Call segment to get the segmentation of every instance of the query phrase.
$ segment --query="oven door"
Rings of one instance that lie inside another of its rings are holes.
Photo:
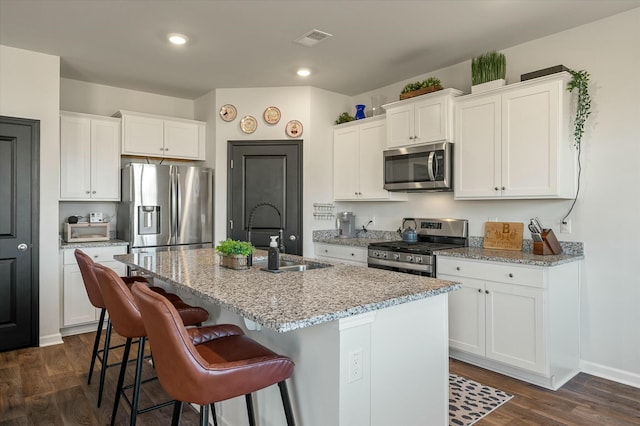
[[[449,191],[453,189],[451,177],[453,143],[448,142],[436,142],[422,145],[392,149],[384,151],[384,189],[391,191]]]
[[[433,277],[435,273],[432,264],[415,264],[388,260],[369,257],[368,260],[368,267],[398,272],[424,276],[429,277]]]

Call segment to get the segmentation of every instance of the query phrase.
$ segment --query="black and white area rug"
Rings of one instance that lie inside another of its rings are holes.
[[[449,426],[468,426],[472,425],[514,397],[502,391],[450,373],[449,378]]]

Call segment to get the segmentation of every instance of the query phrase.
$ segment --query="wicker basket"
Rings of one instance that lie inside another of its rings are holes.
[[[444,88],[440,86],[430,86],[428,87],[422,88],[417,90],[405,93],[400,94],[400,100],[402,100],[430,93],[441,90]]]
[[[249,269],[248,260],[248,256],[238,255],[220,255],[220,265],[231,269],[240,270]]]

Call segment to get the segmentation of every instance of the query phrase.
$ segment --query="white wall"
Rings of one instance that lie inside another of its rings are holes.
[[[151,93],[62,78],[60,82],[60,109],[69,111],[86,113],[107,116],[111,116],[119,110],[124,110],[149,113],[189,119],[194,119],[194,104],[193,100],[160,95]]]
[[[584,241],[586,256],[583,270],[582,291],[582,358],[584,371],[640,386],[640,280],[636,269],[640,256],[640,191],[637,187],[640,183],[640,87],[635,82],[640,64],[640,8],[505,50],[508,82],[518,82],[520,74],[560,64],[576,70],[585,69],[591,73],[592,114],[583,142],[581,193],[571,217],[573,234],[558,234],[561,240]],[[539,216],[546,225],[558,230],[561,219],[569,208],[571,201],[454,201],[452,194],[410,194],[408,203],[341,203],[338,208],[353,211],[360,216],[359,224],[368,216],[375,215],[374,229],[397,229],[403,216],[434,217],[457,217],[470,219],[470,235],[481,236],[484,223],[489,217],[500,220],[526,222],[530,217]],[[386,95],[389,102],[395,101],[405,82],[432,76],[440,77],[445,86],[470,92],[470,61],[438,70],[357,96],[353,100],[370,105],[372,93]]]
[[[60,289],[58,221],[59,167],[59,102],[60,79],[59,75],[60,57],[17,49],[0,45],[0,114],[10,116],[40,120],[40,191],[39,286],[40,316],[39,320],[40,346],[62,342],[59,329],[60,321]]]
[[[238,116],[233,122],[225,122],[217,116],[215,125],[216,133],[215,170],[215,221],[214,242],[226,238],[227,209],[227,151],[228,141],[237,140],[267,140],[290,139],[285,133],[286,122],[296,119],[303,124],[303,133],[301,137],[303,141],[303,254],[312,253],[311,230],[326,228],[325,224],[320,225],[309,220],[312,215],[312,203],[331,200],[331,169],[324,170],[320,159],[330,165],[331,151],[324,151],[332,145],[330,125],[342,109],[348,98],[344,96],[318,89],[306,87],[276,87],[264,88],[216,89],[216,112],[225,104],[233,104],[238,112]],[[281,112],[281,120],[274,126],[265,124],[262,116],[265,109],[270,106],[277,106]],[[243,133],[239,126],[240,119],[247,115],[253,115],[258,121],[257,131],[249,135]]]

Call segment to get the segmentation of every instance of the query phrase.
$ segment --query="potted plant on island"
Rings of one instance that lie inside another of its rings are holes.
[[[421,82],[419,81],[405,85],[401,92],[400,96],[400,100],[402,100],[421,95],[437,91],[443,89],[441,82],[438,78],[433,77],[429,77]]]
[[[215,249],[220,255],[220,265],[232,269],[248,269],[251,265],[250,257],[255,250],[254,246],[250,242],[228,239],[221,241]]]
[[[472,93],[478,93],[497,88],[505,85],[506,67],[506,59],[504,54],[493,51],[486,53],[472,59],[471,69],[472,73]]]

